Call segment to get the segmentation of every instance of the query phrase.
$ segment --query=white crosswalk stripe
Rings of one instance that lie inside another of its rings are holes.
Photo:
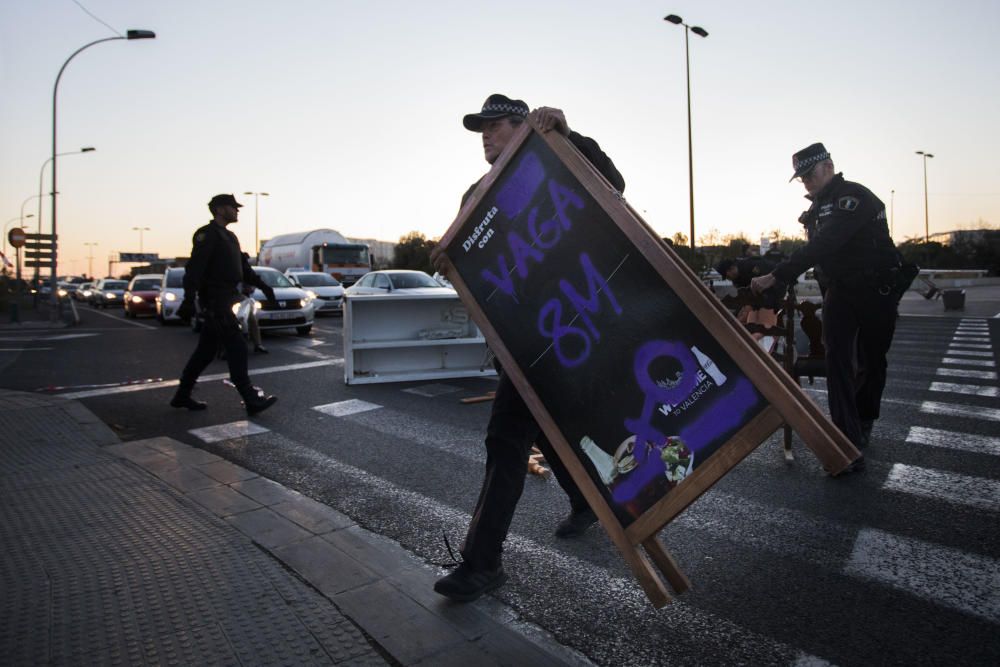
[[[234,422],[189,430],[189,433],[207,443],[213,443],[240,437],[246,437],[267,432],[270,430],[247,420],[242,420]]]
[[[966,433],[961,433],[920,426],[911,426],[906,439],[906,443],[911,443],[965,451],[976,453],[1000,456],[1000,438]]]
[[[997,380],[997,373],[992,371],[983,371],[960,369],[938,368],[935,372],[936,376],[949,377],[955,377],[967,379]]]
[[[380,409],[383,406],[358,399],[351,399],[322,405],[314,406],[313,410],[335,417],[342,417],[363,412]]]
[[[930,387],[930,391],[935,392],[939,392],[988,397],[996,397],[1000,396],[1000,388],[975,385],[953,383],[933,382]]]
[[[941,363],[953,365],[965,365],[972,366],[993,367],[997,366],[993,360],[968,359],[953,357],[944,357]]]
[[[994,622],[1000,622],[1000,561],[887,533],[879,530],[866,528],[859,533],[846,571],[851,574],[873,580],[935,603],[963,611]]]
[[[984,478],[962,475],[902,464],[894,464],[887,479],[883,485],[884,489],[940,500],[958,505],[963,505],[993,512],[1000,512],[1000,482]]]
[[[993,421],[1000,421],[1000,409],[984,408],[942,402],[924,401],[920,407],[920,411],[926,414],[948,416],[965,417],[975,419],[983,419]]]
[[[949,347],[945,354],[960,356],[975,357],[987,357],[991,358],[995,355],[992,351],[972,350],[953,347]]]

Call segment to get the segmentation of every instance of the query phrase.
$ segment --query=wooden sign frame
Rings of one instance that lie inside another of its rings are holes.
[[[842,473],[861,455],[776,361],[766,354],[726,308],[564,136],[556,132],[541,133],[532,116],[516,131],[507,148],[470,196],[439,243],[450,261],[464,251],[462,229],[531,136],[538,136],[639,253],[712,336],[768,403],[686,478],[626,526],[612,508],[550,414],[469,287],[454,261],[448,277],[550,442],[655,607],[661,607],[672,598],[655,570],[659,570],[676,593],[684,592],[691,584],[656,535],[660,530],[787,421],[831,475]]]

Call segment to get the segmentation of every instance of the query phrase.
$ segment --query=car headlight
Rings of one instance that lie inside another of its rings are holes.
[[[143,298],[141,296],[135,295],[131,297],[131,301],[136,304],[141,303],[143,302]]]
[[[57,289],[58,296],[63,297],[67,296],[67,294],[68,294],[66,290],[62,288]]]
[[[164,297],[166,301],[176,301],[178,297],[175,293],[169,292]]]
[[[262,303],[259,301],[255,300],[254,307],[255,311],[259,311],[262,307]]]
[[[116,299],[117,297],[118,296],[113,293],[109,293],[104,296],[109,299]]]
[[[317,298],[317,296],[315,292],[311,290],[305,290],[305,296],[303,300],[303,306],[307,305]]]

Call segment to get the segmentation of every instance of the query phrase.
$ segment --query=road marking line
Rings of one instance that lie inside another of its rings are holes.
[[[445,384],[437,383],[433,384],[423,385],[402,390],[403,392],[431,398],[438,396],[461,391],[461,387]]]
[[[334,417],[341,417],[382,408],[383,406],[358,399],[351,399],[317,406],[312,409]]]
[[[956,335],[952,337],[952,342],[971,343],[991,343],[991,339],[989,337],[975,336],[964,336]]]
[[[957,349],[953,347],[949,347],[946,352],[946,354],[973,357],[987,357],[991,358],[995,355],[992,351]]]
[[[87,312],[92,312],[95,314],[110,318],[116,321],[142,328],[153,330],[161,328],[157,326],[152,326],[129,320],[128,318],[122,318],[115,315],[103,312],[92,308]]]
[[[920,407],[920,411],[927,414],[964,417],[994,421],[1000,421],[1000,409],[995,409],[964,405],[929,401],[924,401]]]
[[[0,337],[0,342],[49,342],[53,341],[75,339],[97,336],[100,334],[94,333],[76,333],[74,334],[66,334],[51,336],[44,335],[34,336]]]
[[[960,365],[982,366],[987,367],[995,367],[995,362],[991,360],[965,359],[950,357],[944,357],[941,362],[945,364]]]
[[[57,394],[60,398],[77,399],[147,390],[173,387],[178,385],[178,380],[169,380],[167,381],[137,385],[120,386],[61,394]],[[328,360],[253,369],[248,370],[250,375],[261,375],[333,365],[343,365],[343,359],[332,359]],[[202,383],[228,379],[229,372],[201,376],[198,381]]]
[[[893,465],[881,489],[896,491],[993,512],[1000,512],[1000,481],[979,477],[975,477],[897,463]]]
[[[998,379],[997,373],[992,371],[981,371],[960,369],[937,368],[934,375],[946,377],[955,377],[973,379],[994,380]]]
[[[212,443],[234,438],[245,437],[268,432],[270,430],[247,420],[241,420],[234,422],[189,430],[188,432],[198,438],[207,443]]]
[[[926,427],[915,426],[911,427],[906,439],[907,443],[917,444],[990,455],[1000,455],[1000,438],[985,436],[974,434],[953,432]]]
[[[845,572],[881,583],[936,604],[966,612],[993,622],[1000,622],[1000,561],[983,556],[900,536],[865,527],[857,536],[850,561],[845,568]]]
[[[951,343],[949,346],[949,350],[961,348],[964,349],[987,350],[992,350],[993,346],[989,344],[956,343]]]
[[[996,397],[1000,396],[1000,388],[995,387],[954,383],[932,382],[930,387],[930,391],[935,392],[942,392],[969,395],[988,397]]]

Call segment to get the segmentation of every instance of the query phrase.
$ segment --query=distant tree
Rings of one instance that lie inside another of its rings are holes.
[[[413,231],[401,237],[395,247],[394,253],[393,268],[419,270],[433,275],[434,270],[430,258],[430,253],[436,245],[435,241],[428,240],[421,232]]]

